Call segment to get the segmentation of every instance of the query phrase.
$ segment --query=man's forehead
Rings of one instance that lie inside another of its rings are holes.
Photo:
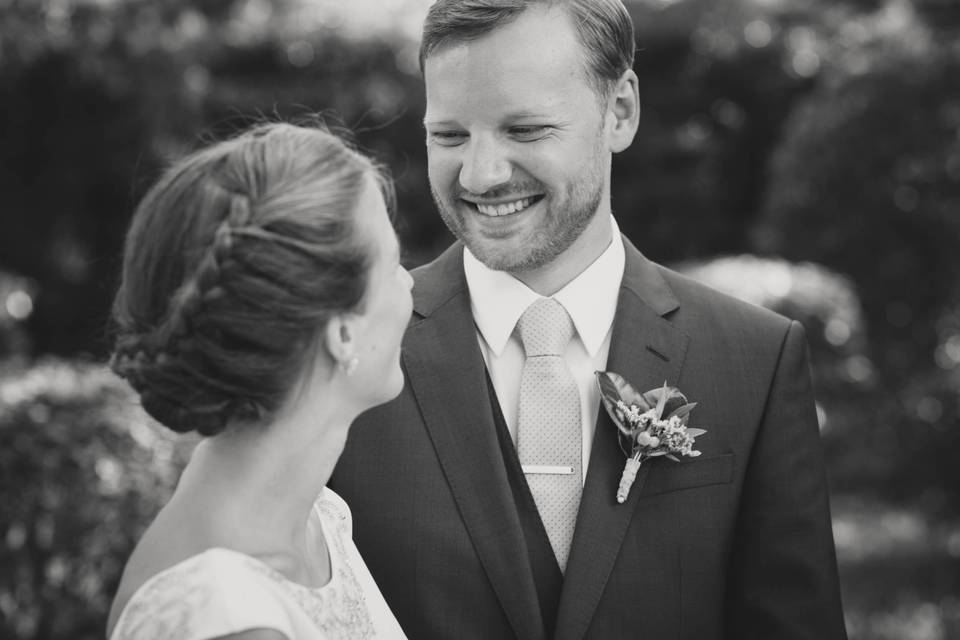
[[[516,120],[554,115],[568,107],[577,104],[584,93],[593,91],[581,77],[562,66],[557,67],[519,63],[507,69],[495,70],[480,64],[440,66],[436,69],[427,69],[425,76],[426,100],[426,121],[438,121],[475,116],[479,118],[488,117],[495,120]]]
[[[454,75],[449,80],[439,74],[435,79],[428,76],[426,87],[425,115],[424,120],[425,124],[461,123],[465,120],[497,123],[561,117],[565,113],[583,108],[585,101],[594,102],[594,90],[581,78],[575,77],[553,83],[549,75],[532,75],[512,73],[482,82],[470,82],[470,75]]]

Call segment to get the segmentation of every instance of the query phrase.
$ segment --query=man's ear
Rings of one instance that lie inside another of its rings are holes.
[[[641,109],[639,97],[638,79],[633,69],[628,69],[621,76],[610,95],[608,117],[612,119],[612,126],[609,131],[608,138],[610,149],[614,154],[624,150],[630,146],[637,131]]]
[[[338,314],[331,317],[326,324],[323,333],[323,343],[334,364],[342,367],[347,365],[355,356],[356,350],[356,337],[357,333],[356,318],[351,314]]]

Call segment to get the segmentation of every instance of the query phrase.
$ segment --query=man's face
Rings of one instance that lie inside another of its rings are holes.
[[[560,11],[532,7],[514,21],[475,40],[449,45],[432,53],[425,61],[427,147],[431,188],[442,218],[454,234],[488,267],[515,273],[534,270],[578,252],[599,253],[609,240],[583,231],[609,211],[609,150],[606,139],[606,114],[586,76],[584,52],[567,17]]]

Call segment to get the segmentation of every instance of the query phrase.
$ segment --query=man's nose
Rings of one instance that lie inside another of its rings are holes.
[[[505,151],[497,141],[474,137],[469,142],[464,156],[459,179],[461,187],[474,194],[482,194],[509,181],[511,176],[512,170],[510,162],[506,156]]]

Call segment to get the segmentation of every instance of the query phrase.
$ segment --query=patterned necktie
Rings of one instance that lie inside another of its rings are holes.
[[[563,357],[567,345],[575,333],[572,320],[562,305],[553,299],[543,298],[532,304],[522,315],[517,325],[526,356],[521,375],[517,444],[519,458],[527,481],[561,570],[565,572],[582,490],[581,455],[581,408],[578,388]]]

